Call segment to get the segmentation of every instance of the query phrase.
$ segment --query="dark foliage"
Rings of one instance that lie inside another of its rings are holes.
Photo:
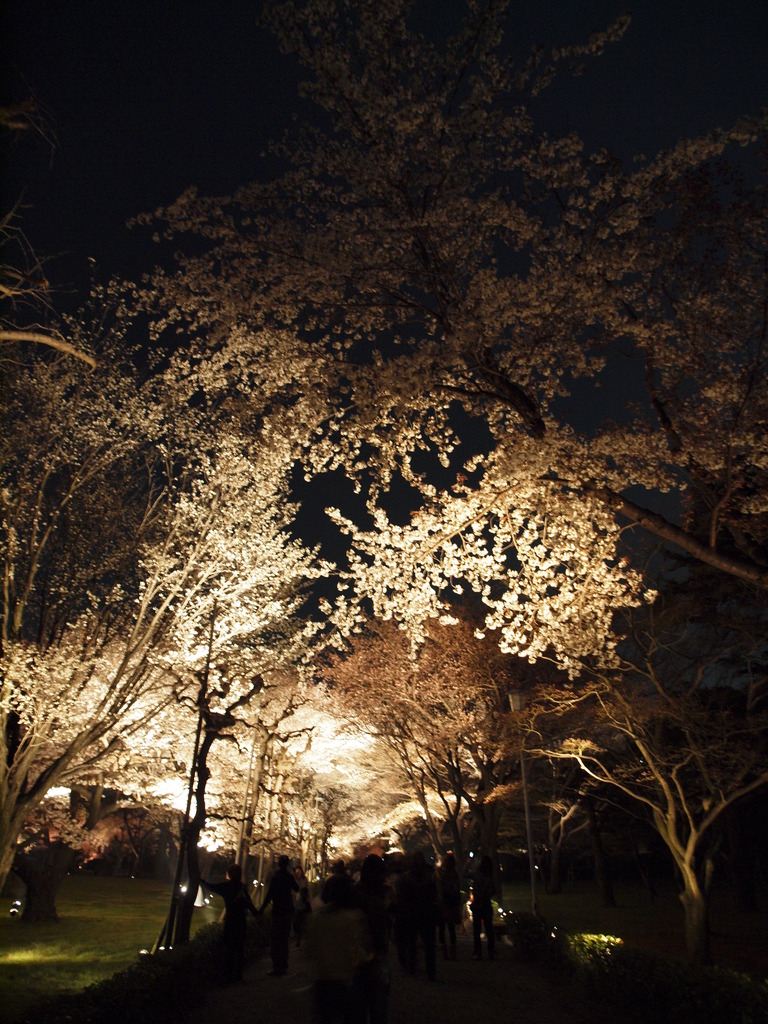
[[[696,966],[626,949],[607,940],[606,936],[576,936],[568,940],[568,965],[580,987],[591,997],[614,1007],[622,1024],[692,1024],[761,1024],[768,1019],[768,980],[759,981],[734,971],[715,967]]]
[[[511,944],[515,959],[542,964],[559,964],[565,959],[566,953],[560,936],[555,928],[547,924],[545,920],[529,912],[509,913],[506,923],[507,936]]]

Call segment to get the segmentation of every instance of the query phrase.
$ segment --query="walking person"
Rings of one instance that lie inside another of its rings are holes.
[[[398,962],[403,968],[407,969],[407,940],[408,928],[405,892],[406,884],[405,879],[407,865],[402,854],[398,853],[389,858],[391,897],[391,908],[393,932],[393,936]]]
[[[343,859],[338,859],[332,866],[330,875],[325,880],[321,892],[321,899],[323,903],[328,903],[330,900],[328,893],[332,891],[337,894],[339,884],[343,884],[352,885],[352,879],[347,869]]]
[[[493,960],[495,956],[495,938],[493,928],[493,913],[492,900],[495,890],[493,866],[491,858],[486,855],[482,857],[478,871],[473,875],[472,888],[472,908],[474,949],[472,958],[476,960],[482,960],[482,951],[481,934],[484,930],[486,937],[489,959]]]
[[[306,925],[307,915],[312,911],[308,881],[303,869],[298,864],[294,870],[294,877],[298,886],[298,890],[293,896],[294,905],[293,930],[296,948],[300,948]]]
[[[436,976],[436,936],[437,914],[437,890],[433,868],[427,863],[421,851],[416,851],[412,856],[410,869],[403,874],[401,886],[401,907],[405,923],[405,945],[406,967],[410,973],[415,974],[417,969],[417,951],[420,943],[423,951],[426,975],[429,980],[434,980]]]
[[[305,947],[307,956],[313,965],[314,980],[312,988],[314,1024],[360,1024],[364,1019],[362,989],[358,982],[360,969],[373,955],[371,936],[364,912],[357,905],[352,885],[341,876],[328,878],[321,897],[323,905],[313,912],[307,923]]]
[[[225,977],[230,981],[242,981],[242,975],[246,937],[246,912],[256,917],[258,913],[242,881],[241,865],[232,864],[227,867],[225,882],[213,883],[201,878],[201,884],[204,889],[222,896],[225,904],[224,924],[222,937],[225,954]]]
[[[438,897],[438,936],[444,959],[456,959],[457,944],[456,933],[456,926],[461,924],[463,895],[461,889],[461,883],[454,854],[448,851],[436,873]]]
[[[290,862],[288,857],[284,855],[278,858],[277,866],[270,879],[261,912],[270,904],[272,905],[272,914],[270,940],[272,964],[272,969],[269,974],[275,976],[282,976],[287,972],[289,956],[289,939],[293,916],[293,894],[298,892],[299,887],[290,869]]]
[[[367,922],[372,956],[361,965],[356,980],[359,990],[360,1024],[387,1024],[391,975],[389,956],[389,948],[392,929],[392,893],[387,883],[385,862],[381,856],[369,854],[361,865],[360,878],[353,890],[356,905],[361,909]]]

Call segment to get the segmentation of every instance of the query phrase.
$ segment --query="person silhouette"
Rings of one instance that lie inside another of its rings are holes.
[[[443,859],[436,875],[438,894],[438,935],[444,959],[456,959],[457,942],[456,927],[461,924],[463,895],[461,889],[461,881],[457,868],[454,854],[449,851]]]
[[[473,922],[473,936],[474,942],[473,959],[482,960],[482,951],[481,934],[484,930],[486,938],[489,959],[493,960],[495,956],[495,938],[493,928],[493,914],[492,899],[495,889],[492,859],[486,855],[482,857],[479,868],[473,876],[472,883],[472,901],[471,905]]]
[[[269,974],[275,976],[282,976],[287,972],[289,957],[289,940],[293,914],[293,894],[299,891],[299,886],[290,870],[290,862],[287,856],[283,855],[278,858],[277,865],[270,878],[266,894],[260,912],[264,911],[268,905],[272,904],[272,915],[270,937],[272,968]]]
[[[322,906],[313,912],[308,920],[304,945],[305,951],[314,968],[313,1001],[315,1024],[360,1024],[365,1014],[359,977],[362,966],[373,958],[374,954],[370,930],[363,911],[357,906],[354,890],[348,879],[337,876],[328,879],[323,889]]]
[[[258,913],[242,881],[241,865],[234,863],[229,865],[226,871],[226,881],[219,883],[213,883],[201,878],[201,884],[204,889],[222,896],[225,904],[224,925],[222,939],[225,952],[225,975],[227,980],[236,981],[242,980],[246,934],[246,914],[250,913],[256,917]]]

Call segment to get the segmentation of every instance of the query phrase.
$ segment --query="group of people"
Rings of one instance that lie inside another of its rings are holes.
[[[271,975],[280,976],[287,972],[291,933],[297,946],[302,945],[315,968],[314,997],[315,1019],[320,1024],[342,1021],[346,1024],[385,1024],[390,986],[389,947],[394,943],[400,964],[408,971],[416,974],[419,948],[423,954],[426,978],[435,979],[437,945],[446,961],[457,959],[457,929],[462,925],[468,885],[474,938],[473,959],[482,959],[482,933],[486,937],[488,957],[493,960],[495,950],[492,917],[494,874],[490,857],[482,858],[477,872],[468,873],[466,881],[460,876],[454,855],[449,852],[435,870],[420,851],[390,866],[376,853],[365,858],[355,879],[340,860],[334,865],[313,908],[306,876],[299,866],[292,871],[288,857],[281,855],[271,876],[261,908],[257,911],[241,881],[239,866],[231,865],[225,883],[202,883],[225,898],[224,944],[229,951],[230,976],[241,977],[246,913],[260,914],[271,905]]]
[[[476,872],[467,872],[466,879],[460,876],[454,855],[448,852],[437,869],[433,869],[420,852],[416,852],[394,876],[393,895],[393,919],[398,958],[403,967],[412,973],[416,973],[418,948],[423,949],[425,973],[432,980],[436,972],[436,951],[438,942],[445,960],[456,960],[457,930],[463,923],[468,888],[473,931],[473,959],[482,960],[483,950],[482,936],[486,937],[488,958],[495,959],[492,900],[495,889],[493,864],[489,856],[482,857]]]
[[[271,975],[284,975],[288,969],[290,936],[293,929],[298,946],[303,934],[305,919],[311,908],[308,883],[301,867],[291,873],[289,857],[281,855],[271,876],[262,906],[257,910],[243,881],[240,864],[232,864],[227,868],[225,881],[216,884],[201,878],[201,885],[205,890],[221,895],[225,904],[224,925],[222,938],[225,955],[224,975],[228,981],[242,980],[246,932],[247,913],[257,917],[271,904],[272,910],[270,939],[272,964]]]
[[[319,907],[312,912],[306,935],[306,953],[316,969],[313,989],[315,1020],[319,1024],[341,1021],[346,1024],[385,1024],[387,1019],[390,982],[389,949],[392,926],[390,891],[387,882],[385,861],[379,856],[371,853],[362,863],[358,879],[354,881],[341,862],[337,863],[322,887]]]

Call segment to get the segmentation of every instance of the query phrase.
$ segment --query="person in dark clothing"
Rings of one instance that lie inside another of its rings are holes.
[[[362,1024],[365,1012],[361,997],[362,991],[358,981],[361,968],[373,956],[370,932],[364,913],[357,904],[353,888],[349,881],[338,874],[328,878],[321,897],[323,906],[313,912],[307,922],[305,949],[308,958],[313,966],[313,1024]]]
[[[434,981],[436,974],[437,889],[433,869],[426,861],[422,853],[418,851],[411,857],[411,867],[402,875],[400,893],[400,907],[405,926],[405,945],[406,967],[410,973],[415,974],[417,967],[417,950],[420,941],[423,951],[427,978]]]
[[[352,879],[346,868],[344,861],[341,858],[332,864],[331,873],[324,882],[321,892],[321,899],[323,903],[332,902],[327,892],[332,891],[337,895],[339,882],[352,886]]]
[[[280,856],[276,867],[271,876],[264,901],[261,908],[262,913],[270,903],[272,907],[271,936],[271,947],[272,969],[269,973],[275,976],[283,976],[288,969],[290,931],[293,918],[293,894],[299,891],[299,886],[289,869],[290,863],[288,856]]]
[[[392,897],[392,904],[391,908],[393,929],[393,936],[398,962],[403,968],[407,968],[407,955],[406,950],[408,929],[404,890],[405,886],[404,879],[407,863],[401,854],[397,854],[389,858],[388,862]]]
[[[369,930],[372,955],[360,968],[356,981],[360,995],[361,1024],[386,1024],[391,978],[389,959],[389,946],[392,929],[391,890],[387,884],[385,863],[381,856],[370,854],[362,864],[359,881],[353,889],[356,904],[364,914]]]
[[[455,858],[452,852],[447,852],[437,872],[438,906],[438,935],[444,958],[456,960],[456,926],[461,924],[463,895],[461,889],[461,881],[457,870]]]
[[[225,911],[223,935],[223,942],[225,953],[225,974],[228,980],[235,981],[242,980],[242,974],[246,936],[246,912],[256,917],[258,913],[242,881],[240,864],[231,864],[227,869],[225,882],[213,883],[200,879],[204,889],[222,896],[225,904]]]
[[[294,894],[294,906],[293,929],[296,946],[299,949],[305,930],[307,916],[312,910],[308,881],[306,875],[301,866],[296,866],[294,874],[298,887],[298,892]]]
[[[493,960],[495,956],[495,938],[493,928],[493,914],[492,899],[495,889],[493,867],[490,857],[483,855],[478,871],[473,875],[472,888],[472,911],[474,944],[473,959],[480,960],[482,956],[481,931],[485,931],[489,959]]]

